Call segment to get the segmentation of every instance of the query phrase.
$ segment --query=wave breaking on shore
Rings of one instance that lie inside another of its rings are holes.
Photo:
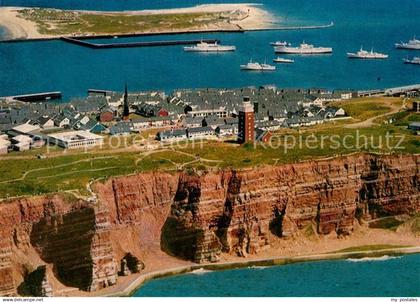
[[[199,275],[201,275],[213,272],[211,270],[207,270],[203,268],[199,268],[201,269],[197,269],[190,272],[190,274]]]

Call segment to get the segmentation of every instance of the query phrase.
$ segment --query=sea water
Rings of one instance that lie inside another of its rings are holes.
[[[90,49],[60,41],[12,43],[0,43],[0,96],[47,91],[62,91],[65,98],[85,96],[88,88],[122,90],[126,81],[131,91],[157,89],[169,92],[177,88],[218,87],[238,87],[274,84],[280,87],[320,87],[334,89],[371,89],[420,83],[420,67],[402,63],[403,58],[419,55],[418,51],[395,50],[394,43],[420,35],[420,0],[321,0],[317,1],[295,0],[262,0],[263,7],[280,19],[280,25],[320,25],[335,21],[334,27],[317,30],[271,31],[236,33],[224,33],[145,37],[126,39],[111,39],[111,42],[152,40],[218,38],[225,44],[238,46],[235,53],[213,54],[186,53],[181,46],[117,49]],[[70,0],[2,0],[0,4],[4,6],[10,5],[39,6],[69,9],[120,10],[172,7],[182,7],[206,3],[198,0],[139,1],[135,0],[120,1]],[[296,60],[294,64],[277,64],[276,72],[242,72],[239,66],[251,60],[270,63],[276,55],[269,43],[277,40],[286,40],[296,45],[304,41],[319,46],[333,47],[333,54],[327,55],[304,56],[282,55]],[[390,54],[390,58],[386,60],[349,60],[345,53],[356,51],[361,47]],[[207,1],[215,4],[227,1]],[[244,2],[229,0],[228,2]]]
[[[399,257],[385,256],[377,258],[370,258],[312,262],[307,262],[287,265],[268,267],[254,267],[243,269],[236,269],[221,271],[210,271],[202,270],[197,273],[192,273],[148,281],[133,295],[137,297],[193,297],[197,296],[204,297],[214,297],[218,296],[229,297],[255,296],[260,297],[389,297],[420,297],[420,254]]]

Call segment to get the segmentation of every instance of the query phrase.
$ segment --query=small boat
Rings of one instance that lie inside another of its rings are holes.
[[[278,41],[274,42],[272,42],[269,44],[276,47],[279,46],[291,46],[291,43],[284,41]]]
[[[252,59],[250,62],[244,65],[240,65],[241,70],[254,71],[275,71],[276,69],[276,67],[265,63],[261,64],[257,62],[252,62]]]
[[[197,45],[184,47],[184,51],[189,52],[228,52],[235,51],[236,47],[235,46],[231,46],[219,45],[217,42],[213,43],[200,42]]]
[[[274,59],[273,58],[273,62],[278,63],[294,63],[294,60],[293,59],[289,59],[278,57]]]
[[[420,57],[413,57],[411,60],[409,59],[408,58],[403,60],[405,64],[411,64],[420,65]]]
[[[420,40],[416,39],[416,37],[412,37],[414,38],[412,39],[407,42],[396,43],[395,46],[396,48],[401,49],[416,50],[420,50]]]
[[[389,57],[387,56],[389,55],[376,52],[373,51],[373,49],[369,52],[365,50],[361,47],[359,51],[355,53],[347,53],[347,57],[353,59],[386,59]]]
[[[316,47],[313,45],[303,42],[297,47],[281,46],[275,47],[275,51],[276,53],[297,54],[320,54],[331,53],[333,52],[332,48],[328,47]]]

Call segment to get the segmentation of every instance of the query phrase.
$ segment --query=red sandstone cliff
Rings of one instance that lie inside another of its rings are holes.
[[[350,236],[358,219],[369,219],[383,216],[418,213],[420,209],[419,186],[419,156],[377,156],[363,154],[344,158],[239,171],[210,172],[199,175],[184,173],[171,174],[162,172],[149,173],[109,179],[104,183],[95,184],[98,200],[94,205],[81,200],[67,200],[61,195],[26,198],[0,204],[0,295],[14,295],[23,280],[23,274],[39,265],[47,264],[51,275],[61,284],[86,290],[95,290],[114,284],[117,279],[118,264],[128,251],[147,263],[148,257],[164,252],[179,257],[197,262],[218,261],[219,255],[224,252],[241,256],[256,253],[270,245],[272,238],[293,237],[300,230],[312,224],[320,235],[334,234],[338,236]]]
[[[0,244],[2,248],[0,256],[0,279],[4,280],[0,287],[0,295],[16,295],[19,284],[23,281],[23,273],[33,271],[37,266],[45,263],[50,264],[58,280],[66,286],[76,287],[87,290],[95,290],[115,283],[117,278],[117,269],[109,237],[109,228],[108,215],[104,215],[103,211],[96,209],[79,200],[66,200],[63,195],[55,195],[20,199],[6,203],[0,204],[0,223],[2,235],[0,239]]]
[[[216,261],[221,252],[233,252],[239,255],[253,254],[269,244],[269,233],[282,237],[292,236],[296,231],[311,223],[315,224],[318,233],[323,235],[335,233],[339,236],[352,234],[355,219],[402,214],[412,214],[420,211],[419,186],[419,157],[413,156],[380,158],[369,155],[362,155],[347,158],[263,168],[239,172],[208,173],[201,176],[189,176],[181,174],[171,211],[162,233],[167,250],[175,254],[198,262],[207,261]]]

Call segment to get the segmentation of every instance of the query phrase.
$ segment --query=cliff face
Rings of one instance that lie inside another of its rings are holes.
[[[4,267],[0,272],[0,279],[5,280],[2,284],[0,295],[15,295],[20,282],[23,281],[24,276],[12,277],[22,272],[29,272],[39,264],[52,264],[54,273],[59,281],[64,284],[86,290],[94,290],[116,283],[117,269],[109,239],[109,228],[108,215],[104,215],[100,210],[90,207],[83,201],[67,200],[60,195],[49,197],[45,196],[41,197],[27,198],[0,205],[0,224],[3,235],[0,239],[0,244],[6,249],[0,265]]]
[[[414,156],[400,157],[379,157],[368,155],[362,155],[348,158],[273,167],[237,172],[210,173],[200,176],[180,175],[178,187],[170,214],[163,229],[162,236],[165,248],[175,255],[198,262],[209,261],[217,261],[220,252],[235,253],[239,255],[254,254],[269,244],[271,235],[279,237],[288,237],[313,223],[318,233],[324,235],[334,233],[338,236],[351,235],[356,219],[403,214],[412,214],[420,211],[418,157]]]
[[[47,264],[48,269],[60,283],[85,290],[95,290],[115,284],[117,278],[118,264],[128,252],[142,261],[162,250],[168,254],[198,262],[217,261],[222,252],[243,256],[256,253],[270,245],[273,238],[285,238],[294,236],[309,226],[322,235],[333,234],[340,237],[350,235],[358,218],[372,219],[383,216],[418,213],[420,209],[419,187],[419,156],[386,156],[360,155],[344,158],[239,171],[225,171],[205,173],[198,175],[181,172],[174,174],[155,172],[110,179],[104,183],[96,183],[97,204],[90,204],[81,200],[66,200],[62,195],[25,198],[0,204],[0,295],[15,295],[25,272],[31,272],[38,266]]]
[[[12,296],[16,295],[16,288],[15,281],[13,277],[12,263],[11,260],[12,253],[8,238],[9,234],[2,229],[0,229],[0,296]]]

